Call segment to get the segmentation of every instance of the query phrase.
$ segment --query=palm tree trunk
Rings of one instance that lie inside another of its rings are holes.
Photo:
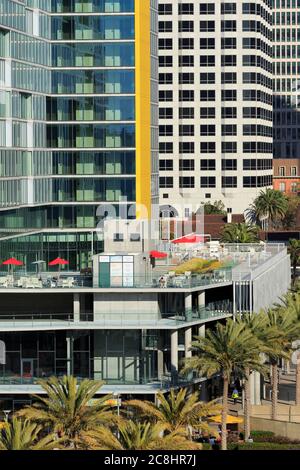
[[[221,443],[221,449],[223,450],[227,450],[227,424],[228,404],[228,394],[229,382],[228,378],[224,373],[223,378],[223,403],[222,412]]]
[[[278,366],[277,361],[272,364],[272,414],[271,416],[273,420],[277,420],[278,397]]]
[[[250,424],[251,409],[250,392],[250,371],[248,367],[246,370],[245,376],[244,393],[245,393],[244,400],[244,438],[246,442],[250,437],[250,433],[251,429]]]
[[[296,373],[296,402],[295,400],[296,405],[300,405],[300,353],[298,353],[297,356]]]

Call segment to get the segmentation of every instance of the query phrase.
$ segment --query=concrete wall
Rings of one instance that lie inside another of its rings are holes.
[[[135,293],[108,293],[94,294],[94,317],[96,321],[98,315],[109,313],[123,314],[130,313],[149,313],[158,314],[158,306],[157,293],[141,293],[143,294]]]
[[[254,430],[269,431],[273,432],[277,435],[283,436],[292,439],[300,439],[300,423],[292,423],[288,422],[276,421],[269,419],[263,418],[251,417],[251,429]]]
[[[279,404],[278,406],[277,421],[281,421],[299,423],[300,425],[300,406],[293,405]],[[253,417],[261,418],[266,419],[271,419],[271,405],[263,405],[257,406],[253,405],[251,409],[251,413]],[[300,434],[299,437],[300,439]]]

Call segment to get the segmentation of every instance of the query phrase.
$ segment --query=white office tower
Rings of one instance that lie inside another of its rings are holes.
[[[247,209],[260,190],[272,184],[272,0],[244,1],[207,1],[159,0],[159,61],[160,135],[160,208],[175,207],[174,213],[183,216],[198,209],[202,203],[222,200],[229,212],[241,213]]]

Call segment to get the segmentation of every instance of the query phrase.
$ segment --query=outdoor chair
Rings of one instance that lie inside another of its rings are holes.
[[[74,286],[74,278],[72,277],[65,279],[62,280],[62,287],[66,287],[69,288]]]
[[[3,287],[8,287],[8,280],[6,276],[4,277],[0,277],[0,288]]]
[[[16,282],[17,287],[22,287],[20,288],[26,287],[27,278],[23,276],[17,281],[17,284]]]
[[[23,287],[30,288],[42,288],[42,281],[35,277],[29,277],[28,279],[27,277],[25,284],[24,283]]]

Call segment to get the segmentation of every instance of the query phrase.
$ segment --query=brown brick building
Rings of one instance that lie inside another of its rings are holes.
[[[273,162],[274,173],[273,180],[273,188],[286,193],[287,194],[295,193],[299,192],[300,184],[300,159],[274,159]]]

